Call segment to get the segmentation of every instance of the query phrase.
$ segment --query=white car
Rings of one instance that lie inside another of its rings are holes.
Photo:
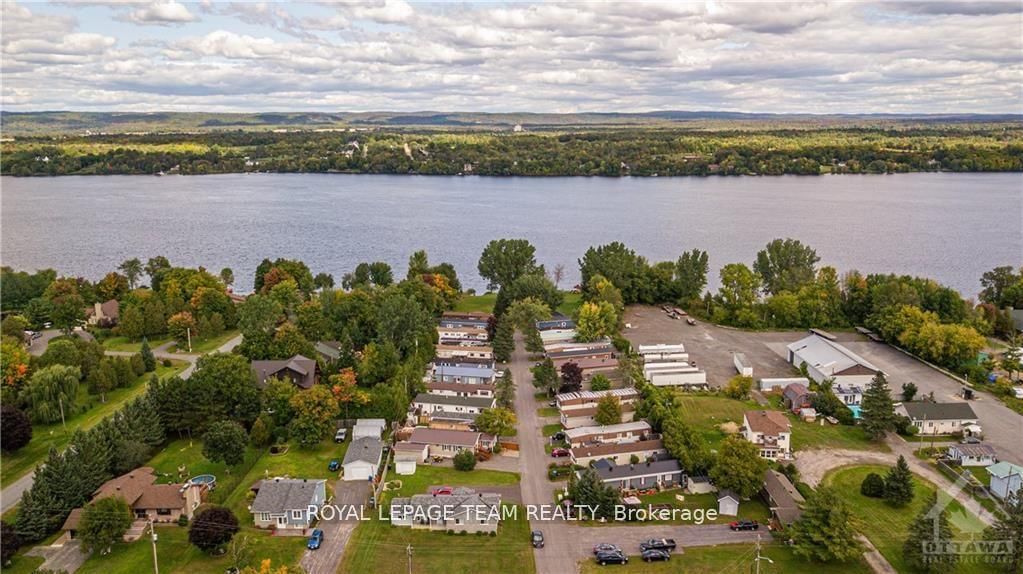
[[[336,432],[334,439],[336,443],[343,443],[346,439],[347,433],[347,429],[343,428],[339,428]]]

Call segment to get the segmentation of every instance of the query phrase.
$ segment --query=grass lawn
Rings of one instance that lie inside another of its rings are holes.
[[[386,495],[395,496],[407,496],[426,493],[428,487],[432,485],[457,487],[462,486],[470,487],[512,485],[520,482],[518,473],[490,470],[478,469],[466,472],[454,470],[450,467],[443,467],[418,464],[415,474],[407,476],[394,475],[388,482],[401,481],[402,485],[399,490],[387,490]]]
[[[530,530],[524,507],[518,507],[518,520],[502,520],[496,536],[469,535],[450,535],[446,533],[391,526],[389,522],[375,518],[360,523],[349,542],[339,571],[348,574],[370,573],[375,574],[405,574],[409,569],[405,550],[408,545],[413,546],[413,571],[419,573],[470,574],[513,571],[519,574],[535,573],[535,569],[529,535]],[[419,468],[414,476],[418,476],[423,467]]]
[[[602,567],[592,559],[580,562],[580,573],[585,574],[595,574],[607,571],[620,572],[641,572],[645,574],[667,574],[671,573],[702,574],[737,573],[752,572],[755,549],[753,544],[745,545],[730,544],[718,546],[686,548],[671,561],[665,562],[644,563],[639,556],[630,556],[630,561],[627,565]],[[771,559],[773,564],[766,561],[761,561],[760,570],[761,574],[785,574],[797,572],[813,572],[817,574],[858,574],[871,571],[863,561],[852,562],[844,564],[824,564],[810,563],[794,555],[790,547],[780,544],[765,543],[762,548],[762,555]]]
[[[480,295],[463,295],[455,306],[454,310],[462,312],[492,312],[496,301],[496,293],[487,293]]]
[[[868,439],[862,428],[858,426],[832,425],[825,422],[824,426],[820,426],[820,419],[814,423],[804,422],[789,414],[792,424],[792,448],[796,451],[811,448],[832,449],[875,450],[889,453],[890,449],[885,443],[877,443]]]
[[[557,311],[569,317],[573,317],[582,303],[582,294],[573,292],[564,292],[564,298],[562,304],[558,306]]]
[[[217,486],[212,501],[220,501],[234,490],[244,476],[245,470],[259,458],[261,452],[251,447],[246,449],[245,460],[228,472],[228,467],[222,463],[214,463],[206,459],[202,453],[202,438],[194,438],[190,440],[186,438],[172,441],[149,461],[148,466],[152,466],[159,476],[158,482],[163,483],[179,482],[201,474],[213,474],[217,479]],[[184,474],[179,476],[178,469],[183,466],[186,470]]]
[[[694,426],[703,436],[711,448],[716,448],[718,443],[727,436],[718,426],[725,422],[734,422],[737,426],[741,426],[744,412],[758,408],[757,404],[753,401],[741,401],[720,396],[682,394],[679,401],[681,410],[685,420]]]
[[[560,415],[560,411],[554,407],[545,406],[538,409],[537,413],[539,417],[557,417]]]
[[[66,433],[61,423],[34,426],[32,438],[28,445],[14,453],[5,453],[0,462],[0,484],[5,485],[32,471],[36,465],[45,459],[51,447],[60,450],[65,448],[72,433],[77,429],[89,429],[118,410],[125,403],[142,394],[152,373],[146,373],[135,381],[131,386],[115,390],[106,394],[106,403],[100,403],[97,396],[88,395],[85,384],[80,385],[79,404],[95,403],[88,410],[66,418]],[[188,363],[184,361],[173,361],[171,367],[164,367],[159,362],[155,374],[161,378],[178,374],[186,368]]]
[[[889,470],[885,466],[852,466],[834,470],[824,477],[824,482],[835,487],[840,496],[844,497],[853,515],[853,525],[871,541],[899,573],[909,571],[902,557],[902,546],[907,535],[909,525],[924,508],[926,499],[935,488],[932,484],[914,475],[914,500],[903,508],[894,508],[881,500],[860,495],[859,488],[862,481],[871,471],[883,475]],[[950,518],[957,541],[968,539],[972,533],[979,534],[983,529],[983,524],[976,517],[966,512],[958,502],[952,500],[949,506]],[[989,572],[985,565],[963,563],[956,571],[962,574]]]
[[[716,493],[700,494],[685,494],[679,489],[661,492],[654,495],[642,496],[640,498],[644,506],[648,504],[671,504],[679,508],[691,509],[714,510],[718,509],[717,497]],[[714,520],[704,520],[704,524],[727,524],[738,519],[750,519],[765,524],[770,520],[770,510],[758,495],[750,500],[740,502],[738,516],[719,516]],[[682,494],[686,497],[684,502],[680,502],[675,499],[676,494]],[[685,522],[689,524],[694,522]]]
[[[32,556],[26,556],[22,553],[18,553],[12,559],[10,565],[3,568],[4,574],[31,574],[43,564],[45,558]],[[34,546],[21,549],[23,553]]]
[[[236,328],[235,330],[229,330],[219,336],[201,340],[197,340],[193,339],[191,354],[204,354],[213,352],[239,334],[239,332]],[[189,353],[187,345],[179,345],[174,348],[172,352]]]
[[[120,336],[106,338],[102,342],[103,347],[108,350],[115,351],[131,352],[135,353],[140,352],[141,346],[141,341],[132,341],[126,337]],[[149,339],[149,345],[151,349],[155,349],[160,346],[173,340],[169,337],[158,338]]]
[[[560,423],[553,423],[542,426],[542,433],[544,437],[549,437],[560,431],[564,430]]]
[[[158,527],[157,555],[160,571],[165,573],[210,574],[221,574],[232,565],[228,556],[213,557],[202,552],[187,542],[187,529],[169,525]],[[83,574],[133,574],[153,571],[152,546],[147,536],[135,542],[116,544],[110,554],[103,556],[94,553],[77,572]],[[248,536],[250,540],[251,558],[248,564],[258,568],[261,559],[269,558],[274,566],[284,565],[295,567],[300,559],[306,543],[306,537],[274,537],[265,532],[243,531],[238,536]]]

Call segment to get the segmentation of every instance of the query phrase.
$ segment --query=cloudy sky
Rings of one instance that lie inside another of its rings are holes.
[[[710,110],[835,113],[900,112],[1023,112],[1023,2],[902,2],[800,3],[734,2],[410,3],[403,0],[381,0],[362,3],[148,2],[4,3],[2,9],[2,109],[9,111],[49,110],[220,111],[315,110],[329,111],[412,110],[573,112],[584,111]]]

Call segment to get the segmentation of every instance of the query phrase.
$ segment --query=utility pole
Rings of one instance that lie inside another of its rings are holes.
[[[406,550],[408,561],[408,574],[412,574],[412,559],[413,547],[408,543]]]
[[[191,353],[192,349],[190,339],[190,328],[186,328],[186,333],[188,344],[188,352]]]
[[[58,397],[62,426],[65,432],[67,432],[64,412],[63,405],[63,401],[62,397]]]
[[[152,546],[153,560],[154,574],[159,574],[158,564],[157,557],[157,549],[156,545],[157,539],[157,535],[155,531],[155,527],[152,519],[149,519],[149,526],[151,533],[151,540]]]
[[[756,556],[755,560],[756,570],[756,574],[760,574],[760,561],[765,560],[772,564],[773,564],[773,560],[765,556],[761,557],[761,537],[758,533],[756,545]]]

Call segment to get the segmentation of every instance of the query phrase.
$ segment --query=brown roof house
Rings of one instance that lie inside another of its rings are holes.
[[[791,457],[791,424],[789,420],[782,412],[765,410],[745,411],[742,430],[745,439],[757,445],[760,449],[761,457],[771,460],[787,459]]]
[[[309,389],[316,383],[318,375],[318,368],[315,360],[300,355],[296,355],[288,359],[280,360],[262,360],[252,361],[250,366],[258,387],[264,388],[272,377],[291,381],[294,385],[302,389]]]
[[[88,324],[106,328],[111,327],[117,324],[119,320],[119,301],[112,299],[102,303],[96,303],[90,308],[86,308],[85,313]]]
[[[191,520],[194,511],[201,503],[206,486],[194,483],[180,484],[155,484],[157,477],[152,467],[141,467],[125,474],[107,481],[93,493],[92,501],[115,496],[121,498],[128,504],[137,519],[147,519],[157,522],[176,522],[182,514]],[[77,528],[83,509],[75,509],[64,523],[63,529],[73,533]]]
[[[785,475],[770,468],[766,473],[762,493],[771,511],[773,517],[783,528],[789,526],[800,518],[802,514],[801,506],[805,501],[803,497]]]

